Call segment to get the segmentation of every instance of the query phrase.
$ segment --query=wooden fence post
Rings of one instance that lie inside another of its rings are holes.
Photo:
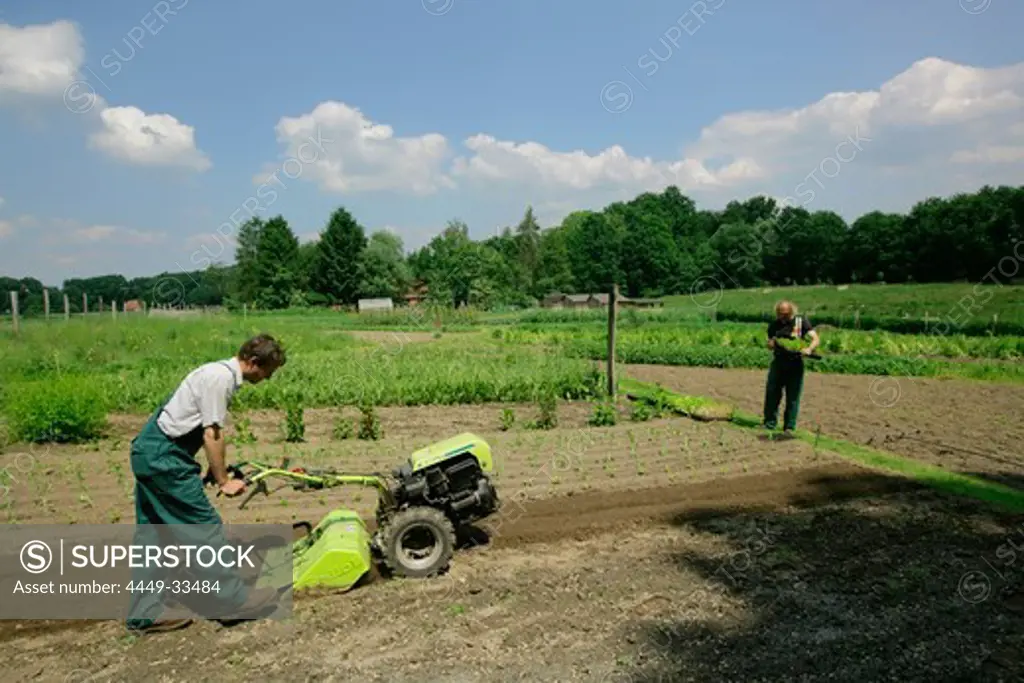
[[[63,297],[65,320],[69,320],[70,316],[70,309],[69,298],[67,294],[64,294]]]
[[[117,302],[115,301],[111,301],[111,308],[112,318],[115,322],[117,319]]]
[[[49,320],[50,316],[50,305],[48,288],[43,288],[44,308],[44,315],[46,320]]]
[[[10,296],[12,308],[13,328],[15,336],[19,334],[19,319],[18,296],[18,291],[11,291]]]
[[[87,293],[83,292],[82,297],[82,315],[85,316],[88,311],[88,298]]]
[[[617,284],[614,283],[609,293],[608,310],[608,350],[607,354],[608,390],[609,397],[614,400],[616,395],[615,364],[616,354],[615,350],[616,346],[616,324],[617,310],[618,288]]]

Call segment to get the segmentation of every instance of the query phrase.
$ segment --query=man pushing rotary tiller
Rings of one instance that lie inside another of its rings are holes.
[[[365,486],[377,489],[376,531],[371,537],[363,520],[353,510],[337,509],[325,516],[315,527],[309,522],[294,523],[293,528],[305,528],[305,535],[295,541],[293,548],[293,588],[320,587],[349,590],[376,564],[383,572],[409,578],[427,578],[444,572],[450,564],[459,531],[497,511],[499,500],[488,474],[493,470],[491,451],[487,442],[472,433],[463,433],[414,452],[406,463],[387,476],[382,474],[354,474],[333,470],[290,467],[287,459],[277,467],[249,460],[229,468],[230,475],[252,489],[239,507],[243,509],[256,494],[270,495],[268,479],[283,479],[297,490],[319,490],[341,486]],[[208,474],[208,484],[216,483]]]
[[[186,376],[171,395],[155,411],[131,444],[131,464],[135,480],[136,525],[140,535],[147,536],[162,528],[182,530],[203,529],[213,546],[225,544],[221,518],[203,490],[204,484],[218,486],[218,495],[239,496],[250,486],[267,494],[266,478],[286,478],[303,488],[322,488],[344,485],[372,486],[378,490],[377,530],[372,539],[359,516],[345,508],[333,511],[314,527],[307,523],[308,535],[293,544],[293,588],[316,586],[350,589],[369,569],[371,551],[392,572],[409,577],[428,577],[443,571],[451,561],[458,529],[495,511],[499,502],[487,473],[493,469],[489,444],[472,434],[463,434],[414,452],[406,465],[395,470],[391,479],[382,475],[351,475],[335,471],[276,468],[252,461],[228,468],[223,428],[232,400],[244,382],[256,384],[269,379],[286,363],[285,351],[271,335],[258,335],[245,342],[233,357],[201,365]],[[277,607],[279,591],[269,587],[248,587],[238,575],[224,575],[222,599],[239,619],[260,618]],[[191,619],[160,619],[164,608],[159,595],[133,594],[126,625],[137,633],[173,630],[189,625]],[[204,478],[195,456],[204,449],[210,466]]]

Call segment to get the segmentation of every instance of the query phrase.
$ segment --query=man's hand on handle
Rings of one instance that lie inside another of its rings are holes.
[[[245,482],[240,479],[229,479],[219,487],[220,494],[230,497],[235,497],[245,492],[246,488]]]

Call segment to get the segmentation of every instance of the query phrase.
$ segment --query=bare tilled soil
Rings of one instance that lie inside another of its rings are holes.
[[[550,430],[497,430],[491,421],[501,412],[493,407],[425,408],[396,408],[381,412],[384,436],[380,441],[338,440],[330,437],[330,421],[315,414],[307,417],[307,443],[291,444],[280,442],[271,419],[254,430],[261,441],[230,448],[231,461],[250,459],[276,464],[288,456],[291,466],[328,467],[351,474],[389,473],[418,448],[464,431],[473,431],[490,442],[495,462],[494,481],[503,500],[515,501],[598,492],[630,491],[712,481],[724,477],[785,471],[842,461],[828,452],[818,452],[803,442],[772,443],[723,424],[694,422],[683,418],[621,423],[610,427],[586,427],[589,406],[572,404],[559,407],[559,426]],[[0,464],[11,476],[6,497],[0,503],[0,521],[11,523],[133,523],[133,481],[128,456],[129,434],[88,447],[22,447],[0,456]],[[296,492],[283,482],[277,487],[271,482],[271,497],[258,496],[242,511],[236,501],[217,501],[227,522],[282,522],[317,519],[340,504],[369,515],[377,503],[374,489],[353,487],[314,492]]]
[[[899,453],[958,471],[980,474],[1024,489],[1024,386],[970,381],[806,373],[799,426],[815,430],[819,425],[823,434]],[[640,380],[658,382],[677,392],[720,398],[758,416],[762,414],[766,372],[745,370],[629,365],[626,374]],[[784,405],[780,407],[780,423]]]
[[[184,631],[134,639],[116,622],[0,622],[0,653],[7,680],[56,681],[346,681],[445,682],[478,681],[583,681],[644,683],[650,681],[1023,681],[1024,616],[1003,595],[1024,585],[1019,552],[1024,543],[1024,518],[1001,515],[977,504],[923,490],[906,480],[863,469],[801,441],[769,442],[727,425],[674,418],[589,428],[591,405],[559,405],[557,428],[545,431],[523,428],[537,414],[535,405],[379,408],[384,437],[379,442],[332,437],[336,411],[306,411],[306,443],[283,444],[278,413],[251,415],[257,443],[232,445],[229,460],[252,458],[362,473],[388,472],[416,449],[466,430],[484,436],[493,448],[502,511],[483,523],[475,545],[459,551],[448,575],[422,581],[374,579],[346,594],[297,595],[292,618],[226,627],[203,621]],[[965,450],[994,451],[1021,461],[1023,391],[1015,387],[903,379],[896,394],[872,378],[808,375],[802,426],[966,471],[1011,478],[1022,471]],[[13,447],[0,455],[0,523],[131,523],[134,518],[128,443],[145,418],[117,417],[114,438],[89,447]],[[316,521],[334,507],[348,506],[372,518],[374,490],[350,488],[304,493],[284,488],[240,511],[237,500],[212,499],[228,523]],[[760,411],[763,373],[629,366],[629,374],[686,393],[722,397],[750,412]],[[916,430],[927,431],[949,454],[906,438]],[[498,427],[503,407],[516,410],[516,424],[506,432]]]
[[[291,620],[248,623],[230,628],[202,621],[181,632],[131,639],[117,623],[7,625],[0,633],[0,651],[9,680],[387,681],[391,682],[552,681],[644,682],[649,681],[1019,681],[1024,614],[1010,610],[1001,592],[1023,576],[998,550],[1024,534],[1019,520],[1003,519],[979,508],[842,466],[761,477],[737,477],[712,489],[692,487],[615,495],[605,505],[551,499],[527,503],[521,522],[511,522],[489,545],[461,552],[449,575],[426,581],[377,580],[347,593],[296,600]],[[659,508],[655,514],[634,516],[629,509]],[[622,514],[616,525],[605,523],[614,510]]]

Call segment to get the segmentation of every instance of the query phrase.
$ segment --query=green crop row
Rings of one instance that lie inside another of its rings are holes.
[[[570,400],[599,395],[604,382],[591,363],[570,357],[539,353],[534,349],[489,341],[485,338],[447,337],[425,343],[403,343],[401,335],[383,343],[360,342],[342,332],[300,324],[286,318],[268,324],[286,343],[289,362],[269,382],[246,387],[235,397],[237,410],[257,408],[281,409],[297,402],[306,407],[326,407],[346,404],[401,405],[447,405],[492,402],[527,402],[554,394]],[[17,440],[72,441],[94,437],[109,412],[148,413],[165,400],[187,373],[202,363],[231,356],[253,329],[236,326],[211,326],[208,321],[140,322],[95,326],[69,324],[66,328],[49,328],[64,333],[49,337],[29,328],[21,339],[0,341],[0,367],[5,381],[0,386],[0,410],[7,434]]]
[[[855,355],[826,355],[820,360],[807,360],[807,370],[826,373],[935,377],[959,377],[971,379],[1024,382],[1024,365],[994,361],[959,362],[926,358],[859,354]],[[732,368],[768,368],[773,355],[766,349],[712,345],[694,345],[664,340],[656,344],[646,343],[635,338],[626,337],[616,342],[616,357],[619,362],[635,364],[654,364],[699,367]],[[566,355],[595,360],[607,359],[606,341],[596,338],[578,338],[560,343],[561,352]]]
[[[1024,337],[973,337],[962,335],[903,335],[880,331],[869,332],[834,329],[821,330],[821,352],[831,354],[850,354],[897,358],[914,357],[957,359],[985,359],[1011,361],[1024,359]],[[718,346],[737,349],[765,349],[766,326],[734,323],[713,324],[706,323],[683,325],[654,325],[619,329],[618,340],[641,347],[659,348],[663,346]],[[555,329],[534,325],[498,330],[491,334],[498,338],[519,343],[544,342],[559,344],[579,338],[606,338],[605,329],[586,325],[565,326]]]

